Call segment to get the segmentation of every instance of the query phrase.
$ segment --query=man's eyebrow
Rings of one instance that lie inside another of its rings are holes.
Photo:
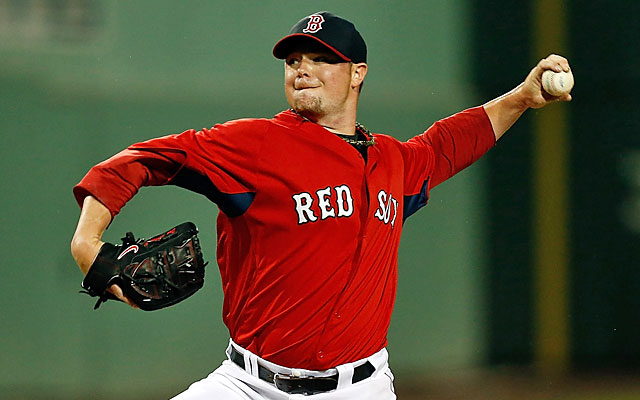
[[[286,57],[289,58],[294,57],[298,57],[304,54],[313,59],[318,58],[325,58],[327,61],[336,62],[334,63],[347,62],[336,54],[330,51],[313,51],[297,50],[292,52]]]

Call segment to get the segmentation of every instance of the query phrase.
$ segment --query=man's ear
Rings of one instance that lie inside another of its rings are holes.
[[[357,87],[361,85],[367,73],[368,67],[366,63],[352,64],[352,73],[351,84],[353,88]]]

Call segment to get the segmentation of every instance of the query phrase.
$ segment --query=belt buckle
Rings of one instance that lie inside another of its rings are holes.
[[[310,379],[309,377],[303,378],[302,377],[299,372],[295,375],[292,375],[276,373],[273,376],[273,382],[277,389],[288,393],[301,394],[310,394],[305,391],[303,392],[304,389],[301,384],[306,379]],[[293,372],[296,373],[297,371]]]
[[[298,371],[293,371],[294,375],[275,373],[273,377],[273,381],[277,389],[287,393],[293,394],[314,395],[312,394],[322,393],[328,391],[317,388],[309,388],[308,384],[327,382],[335,382],[335,379],[327,377],[322,377],[304,376]]]

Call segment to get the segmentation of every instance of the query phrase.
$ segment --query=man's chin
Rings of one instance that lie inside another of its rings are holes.
[[[304,115],[315,115],[322,114],[322,105],[318,102],[294,102],[292,108],[297,112]]]

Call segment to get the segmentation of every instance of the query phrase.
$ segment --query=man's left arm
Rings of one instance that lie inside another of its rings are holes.
[[[511,91],[483,105],[492,125],[496,139],[497,140],[506,132],[527,109],[532,108],[540,108],[550,103],[560,101],[570,101],[572,95],[568,94],[561,96],[552,96],[544,91],[542,85],[542,73],[546,70],[551,70],[557,72],[563,71],[567,72],[571,69],[566,58],[553,54],[546,58],[542,59],[530,72],[524,81]]]
[[[528,108],[540,108],[552,102],[572,100],[570,94],[562,96],[551,96],[542,89],[542,74],[545,70],[562,71],[569,71],[569,63],[563,56],[551,55],[541,61],[532,69],[523,82],[511,91],[481,106],[468,109],[436,122],[428,130],[404,143],[401,148],[405,165],[405,196],[419,198],[415,208],[416,209],[426,204],[429,190],[453,176],[476,161],[490,149],[495,143],[515,122]]]

